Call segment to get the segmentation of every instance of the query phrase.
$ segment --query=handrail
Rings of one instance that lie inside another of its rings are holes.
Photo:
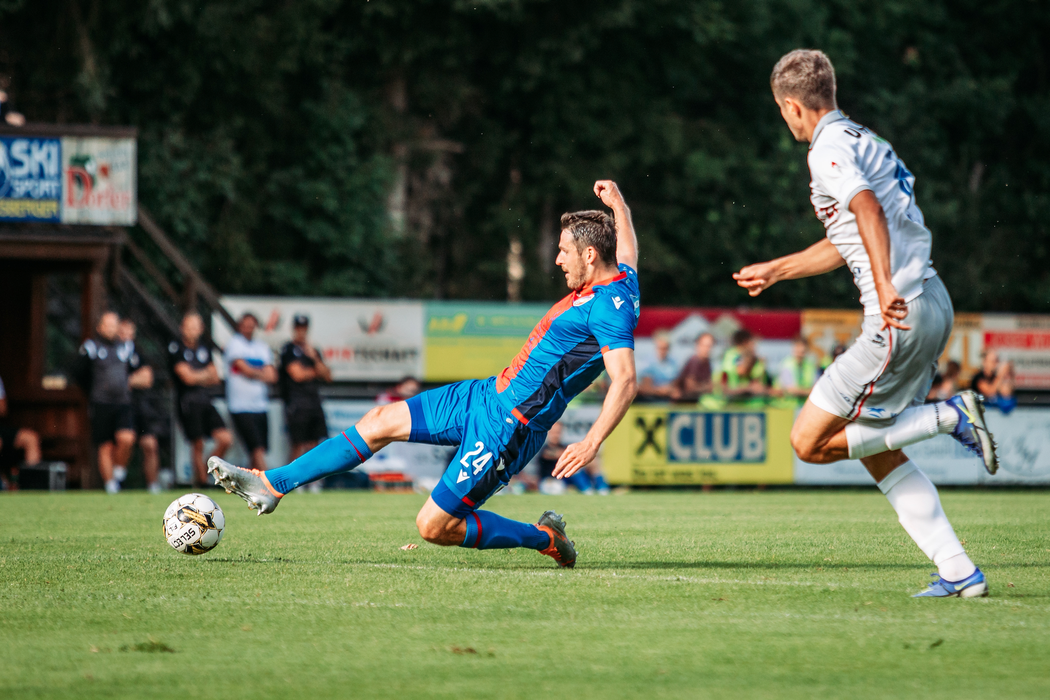
[[[150,237],[161,250],[183,275],[189,279],[196,292],[200,294],[211,309],[219,314],[235,334],[237,323],[230,313],[223,306],[216,291],[200,274],[194,266],[171,241],[142,205],[138,204],[138,224]]]

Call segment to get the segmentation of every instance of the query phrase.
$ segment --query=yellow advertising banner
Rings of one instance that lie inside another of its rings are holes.
[[[609,483],[639,485],[763,484],[791,484],[793,477],[793,455],[790,443],[790,432],[795,412],[789,409],[767,409],[751,410],[729,406],[723,410],[709,411],[694,407],[643,404],[633,406],[606,442],[602,454],[602,464]]]
[[[424,375],[427,381],[436,382],[489,377],[498,374],[507,367],[526,341],[530,332],[543,317],[549,307],[539,304],[514,304],[471,302],[430,302],[425,305],[425,350]]]

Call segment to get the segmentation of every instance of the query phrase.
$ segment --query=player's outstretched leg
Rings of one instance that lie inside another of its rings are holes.
[[[224,489],[240,496],[261,515],[273,512],[285,494],[301,485],[314,481],[329,475],[348,471],[358,466],[373,455],[366,442],[356,428],[352,427],[339,435],[324,442],[287,465],[268,471],[246,469],[233,465],[218,457],[211,457],[208,462],[208,470]]]
[[[536,525],[508,519],[490,511],[474,510],[466,513],[463,518],[447,513],[431,497],[417,515],[417,528],[424,539],[433,544],[479,549],[529,548],[551,557],[561,566],[572,568],[577,560],[574,545],[566,536],[564,520],[552,511],[545,512]]]
[[[373,456],[374,452],[394,441],[408,439],[411,427],[410,412],[403,401],[371,409],[357,425],[324,442],[287,465],[266,472],[235,466],[218,457],[212,457],[208,462],[208,470],[225,489],[240,496],[261,515],[273,511],[286,493],[300,486],[331,475],[351,470]]]

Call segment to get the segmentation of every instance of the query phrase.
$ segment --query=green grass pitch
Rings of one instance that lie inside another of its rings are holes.
[[[492,499],[494,511],[533,522],[547,506],[563,512],[581,553],[576,570],[558,570],[550,559],[529,551],[471,551],[423,544],[413,526],[422,496],[345,492],[292,495],[274,515],[258,519],[235,496],[214,495],[227,514],[227,532],[219,548],[199,558],[176,554],[162,538],[161,514],[175,495],[19,494],[0,497],[0,698],[365,698],[718,697],[779,698],[1050,697],[1050,494],[1038,492],[946,491],[942,500],[972,555],[990,577],[992,596],[986,599],[912,600],[933,568],[904,534],[880,493],[871,491],[737,491],[706,493],[636,493],[606,497],[509,496]]]

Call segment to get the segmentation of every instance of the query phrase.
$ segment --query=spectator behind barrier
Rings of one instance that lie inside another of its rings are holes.
[[[768,389],[768,379],[764,361],[756,355],[756,340],[752,333],[745,329],[741,329],[732,334],[732,345],[725,353],[722,363],[722,373],[725,385],[725,396],[729,401],[751,405],[764,405]]]
[[[939,373],[936,374],[927,397],[927,402],[935,402],[947,400],[956,394],[959,389],[959,377],[961,370],[961,365],[957,362],[953,360],[949,360],[943,374]]]
[[[982,356],[982,363],[981,370],[972,378],[971,388],[984,396],[986,405],[998,407],[1004,414],[1010,412],[1017,406],[1017,399],[1014,394],[1015,376],[1012,362],[1000,360],[997,352],[993,350],[987,350]]]
[[[181,337],[171,342],[168,347],[171,370],[176,388],[179,419],[187,438],[191,444],[191,458],[194,478],[199,485],[210,484],[203,455],[204,440],[207,435],[214,441],[213,455],[222,457],[232,443],[232,437],[224,422],[212,404],[209,389],[221,383],[209,346],[201,341],[204,329],[203,319],[197,312],[189,312],[183,317],[180,329]]]
[[[144,360],[135,344],[137,328],[135,323],[129,319],[120,320],[118,336],[127,349],[133,423],[133,427],[142,455],[144,475],[148,491],[154,494],[160,493],[161,487],[158,480],[159,468],[159,450],[158,435],[165,433],[163,414],[158,408],[153,389],[155,379],[152,365]]]
[[[809,354],[809,346],[807,342],[800,334],[793,338],[791,354],[781,362],[775,381],[775,393],[786,403],[800,406],[804,403],[817,379],[818,373],[817,364]]]
[[[679,371],[678,365],[670,356],[670,350],[671,346],[669,334],[665,331],[657,331],[653,337],[656,354],[656,360],[644,368],[639,374],[640,381],[637,395],[644,400],[665,400],[672,397],[676,390],[675,384]]]
[[[610,490],[602,474],[598,457],[564,482],[551,476],[559,459],[567,447],[563,442],[564,425],[558,421],[551,428],[547,435],[547,439],[538,456],[539,466],[539,491],[547,495],[559,495],[564,493],[566,481],[581,493],[607,495]]]
[[[135,442],[128,365],[129,350],[119,337],[119,317],[115,312],[107,311],[100,317],[94,338],[84,341],[80,348],[73,375],[88,397],[88,403],[92,440],[97,449],[97,464],[107,493],[116,495],[120,490],[120,483],[126,475],[126,465]]]
[[[243,314],[238,323],[238,333],[232,337],[226,346],[224,356],[229,372],[226,383],[227,405],[236,431],[250,455],[251,468],[263,471],[267,469],[265,457],[268,450],[269,438],[268,422],[269,394],[268,385],[276,383],[278,379],[271,348],[265,343],[252,337],[259,324],[256,316],[249,312]]]
[[[710,333],[704,332],[695,340],[695,351],[676,378],[671,395],[672,401],[695,403],[702,395],[710,394],[713,390],[711,357],[711,352],[714,345],[714,336]]]
[[[17,488],[17,479],[19,472],[19,466],[34,466],[42,460],[39,435],[34,431],[26,428],[18,428],[8,421],[9,410],[6,392],[2,379],[0,379],[0,489],[11,490]]]
[[[319,392],[320,384],[331,382],[331,371],[324,362],[322,352],[308,343],[309,318],[301,314],[293,318],[293,338],[281,349],[280,383],[288,432],[291,444],[290,462],[316,446],[320,442],[328,438],[328,430]]]
[[[388,390],[383,392],[376,397],[376,401],[380,406],[398,401],[406,400],[415,396],[420,393],[422,387],[420,382],[415,377],[407,376]]]

